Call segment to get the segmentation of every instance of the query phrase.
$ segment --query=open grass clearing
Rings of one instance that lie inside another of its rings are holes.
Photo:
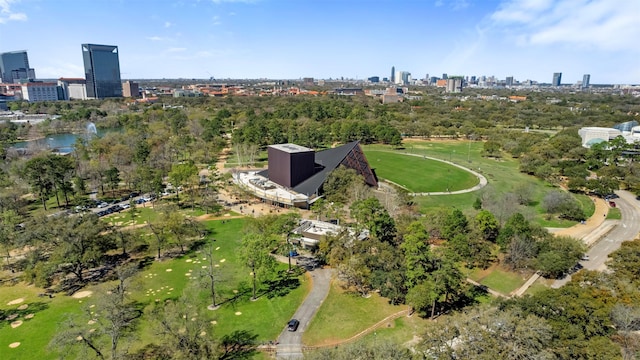
[[[504,194],[508,192],[515,192],[518,187],[525,186],[531,193],[531,201],[528,207],[535,217],[534,221],[542,226],[551,227],[570,227],[578,222],[551,218],[547,220],[541,204],[544,197],[549,191],[558,191],[556,187],[534,177],[520,172],[518,160],[512,158],[507,154],[500,158],[487,158],[482,156],[483,142],[479,141],[450,140],[442,141],[430,141],[418,139],[403,139],[405,148],[401,150],[393,150],[393,147],[378,144],[365,146],[365,154],[371,151],[395,151],[401,154],[405,152],[437,158],[453,162],[462,166],[470,168],[484,175],[489,183],[488,187],[497,194]],[[487,189],[469,193],[453,195],[425,196],[416,197],[415,201],[420,211],[424,213],[431,209],[456,207],[462,210],[471,209],[475,200]],[[587,205],[585,199],[580,196],[576,196],[588,215],[594,213]],[[377,173],[384,173],[382,166],[378,166]],[[369,159],[370,165],[376,167],[375,161]],[[428,182],[429,178],[422,180]]]
[[[303,335],[303,344],[308,345],[323,345],[335,343],[353,336],[391,315],[407,308],[406,306],[396,306],[388,304],[388,299],[380,297],[376,292],[367,298],[351,293],[345,292],[334,281],[331,285],[330,292]]]
[[[607,220],[620,220],[621,218],[621,212],[619,208],[612,208],[610,207],[606,217]]]
[[[522,276],[521,274],[506,270],[498,266],[493,266],[486,270],[476,269],[469,273],[469,277],[475,281],[505,295],[509,295],[513,291],[517,289],[525,283],[527,279]]]
[[[377,175],[381,178],[386,179],[407,189],[411,192],[422,192],[455,191],[470,188],[478,184],[478,179],[472,174],[459,168],[447,164],[439,161],[435,161],[397,152],[370,150],[366,147],[365,154],[371,167],[375,169]]]
[[[238,248],[245,219],[229,219],[223,223],[219,221],[209,221],[204,223],[211,231],[210,240],[213,244],[215,269],[219,270],[217,291],[222,307],[218,310],[204,312],[210,321],[216,321],[214,336],[221,337],[235,330],[247,330],[256,335],[258,342],[274,340],[282,330],[310,289],[310,283],[304,275],[300,277],[300,284],[284,296],[268,296],[264,291],[257,301],[249,301],[248,285],[250,281],[249,271],[238,258]],[[101,293],[115,285],[111,282],[88,286],[83,289],[93,291],[92,297],[77,299],[59,293],[53,298],[37,296],[45,290],[24,283],[0,288],[0,314],[14,314],[20,305],[27,304],[28,308],[20,311],[21,326],[13,329],[5,319],[0,324],[0,354],[2,359],[56,359],[57,355],[46,347],[59,328],[59,324],[69,316],[85,316]],[[143,309],[168,299],[178,299],[189,282],[200,280],[206,263],[202,249],[177,258],[153,262],[136,275],[131,285],[132,298],[138,301]],[[149,343],[163,341],[156,334],[156,324],[143,316],[137,331],[137,340],[132,347],[134,351]],[[197,298],[198,303],[204,308],[212,302],[203,287]],[[20,341],[20,347],[9,349],[8,344]],[[30,311],[34,311],[34,317],[30,319],[23,318]],[[11,305],[6,304],[20,298],[25,301]],[[285,269],[287,265],[281,264],[279,269]]]

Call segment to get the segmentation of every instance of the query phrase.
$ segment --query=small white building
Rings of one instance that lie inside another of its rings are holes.
[[[55,83],[33,82],[30,82],[22,84],[22,99],[30,102],[45,101],[57,101],[58,97],[57,84]]]

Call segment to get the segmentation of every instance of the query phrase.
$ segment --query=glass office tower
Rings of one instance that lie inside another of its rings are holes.
[[[122,97],[122,87],[119,64],[118,47],[109,45],[82,44],[87,93],[87,97],[99,99],[113,97]]]
[[[35,78],[35,71],[29,67],[29,61],[26,51],[14,51],[10,52],[0,53],[0,76],[3,83],[13,83],[17,80],[27,79],[27,78],[31,79]]]

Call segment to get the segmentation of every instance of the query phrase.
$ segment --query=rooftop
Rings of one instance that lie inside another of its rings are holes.
[[[270,145],[269,147],[282,151],[290,153],[310,152],[314,151],[312,149],[302,146],[296,144],[288,143],[286,144],[282,144]]]

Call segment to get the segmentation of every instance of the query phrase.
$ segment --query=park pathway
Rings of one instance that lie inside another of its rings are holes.
[[[310,275],[313,281],[312,288],[310,292],[294,314],[293,318],[298,319],[300,323],[297,331],[292,332],[284,328],[278,339],[276,354],[276,358],[285,360],[292,359],[303,359],[302,344],[302,337],[310,322],[325,299],[329,292],[332,273],[332,269],[326,268],[322,269],[318,268],[311,271]]]

